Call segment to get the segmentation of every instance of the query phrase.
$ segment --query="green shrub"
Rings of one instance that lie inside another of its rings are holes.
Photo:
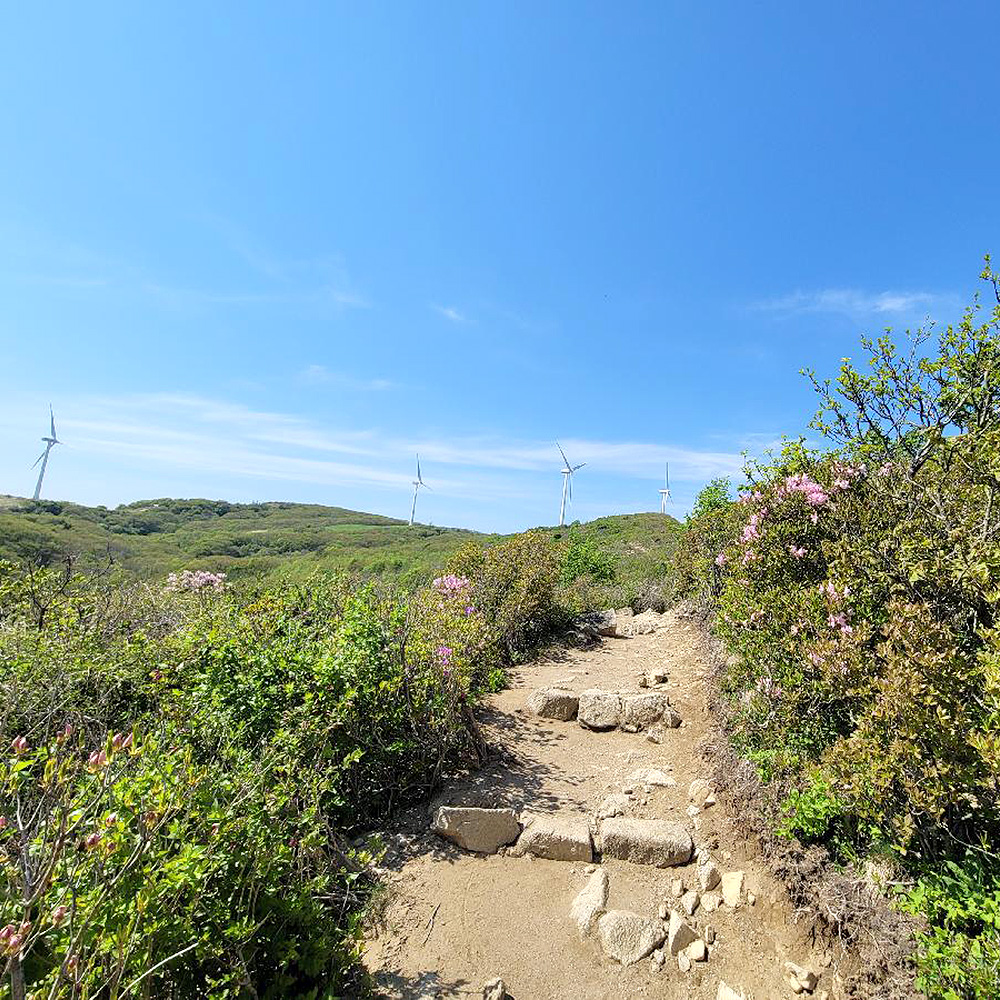
[[[563,558],[559,580],[564,585],[569,585],[581,577],[586,576],[596,582],[611,582],[615,576],[614,558],[599,548],[593,539],[583,537],[574,528],[570,533],[569,543]]]

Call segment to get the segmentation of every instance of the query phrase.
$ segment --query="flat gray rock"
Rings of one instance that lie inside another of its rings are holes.
[[[442,806],[437,811],[430,828],[433,832],[469,851],[486,854],[494,854],[501,846],[513,843],[520,835],[520,826],[516,813],[510,809],[494,809],[460,806]]]
[[[625,818],[613,818],[602,821],[601,828],[602,850],[606,856],[641,864],[663,867],[685,864],[691,860],[694,849],[692,838],[687,830],[680,824],[666,820]]]
[[[662,922],[650,919],[629,911],[613,910],[603,914],[597,922],[598,936],[602,949],[607,955],[625,965],[634,964],[652,953],[665,939],[665,930]]]
[[[524,828],[511,853],[518,857],[528,854],[552,860],[592,862],[593,852],[588,816],[582,815],[526,814],[522,816]]]
[[[531,694],[527,702],[528,708],[535,714],[541,717],[554,719],[562,721],[568,721],[576,718],[578,707],[578,696],[565,688],[539,688]]]
[[[617,693],[600,689],[592,688],[580,693],[578,705],[578,720],[581,726],[596,730],[614,729],[618,726],[621,716],[621,698]]]
[[[620,726],[623,730],[630,732],[636,732],[647,729],[653,725],[661,719],[667,706],[667,699],[664,694],[657,692],[650,692],[623,696]]]

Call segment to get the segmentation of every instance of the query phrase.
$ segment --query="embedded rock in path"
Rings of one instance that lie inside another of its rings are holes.
[[[620,793],[616,793],[607,796],[598,807],[596,814],[597,819],[605,819],[623,815],[627,812],[630,805],[629,798],[625,795]]]
[[[647,729],[661,719],[667,706],[667,699],[661,692],[646,693],[623,696],[621,700],[621,720],[620,725],[623,730],[629,732],[636,732]]]
[[[534,714],[546,718],[550,718],[562,721],[568,721],[576,718],[579,698],[572,692],[563,688],[540,688],[532,693],[527,702],[528,707]]]
[[[507,992],[505,983],[502,978],[497,977],[491,980],[484,985],[483,992],[483,1000],[511,1000]]]
[[[625,965],[634,964],[649,955],[664,941],[665,931],[661,922],[647,918],[633,912],[613,910],[602,914],[597,923],[598,935],[603,951],[610,957]]]
[[[562,816],[547,814],[522,814],[524,828],[511,853],[517,857],[529,853],[537,857],[553,860],[590,862],[594,859],[588,818],[584,815]]]
[[[700,897],[698,892],[692,889],[683,894],[680,900],[680,904],[685,913],[689,916],[693,916],[700,903]]]
[[[621,715],[621,698],[617,693],[595,688],[591,688],[580,693],[578,705],[578,721],[582,727],[597,730],[613,729],[618,726]]]
[[[710,858],[706,858],[699,863],[698,870],[698,879],[700,888],[702,892],[707,892],[716,888],[719,884],[721,880],[721,874],[717,865]]]
[[[725,873],[721,878],[721,889],[724,902],[729,906],[734,908],[738,906],[741,898],[744,880],[744,872],[739,871]]]
[[[442,806],[437,811],[431,826],[432,831],[469,851],[486,854],[493,854],[503,845],[510,844],[517,840],[520,833],[520,826],[516,813],[510,809],[494,809],[460,806]]]
[[[577,621],[580,630],[593,637],[614,637],[618,635],[615,611],[609,609],[602,612],[589,612],[581,616]]]
[[[706,801],[712,794],[712,787],[710,783],[703,779],[694,779],[689,786],[689,798],[692,803],[699,808],[705,805]]]
[[[722,903],[722,896],[716,892],[705,892],[701,898],[701,908],[707,912],[714,912]]]
[[[667,942],[667,949],[672,956],[677,956],[699,937],[691,926],[686,922],[679,912],[675,910],[671,912],[666,938]]]
[[[651,610],[647,610],[635,615],[625,618],[621,611],[616,612],[616,617],[621,616],[624,620],[618,623],[619,634],[627,636],[635,636],[653,633],[662,626],[662,614]]]
[[[746,1000],[745,995],[742,991],[738,992],[729,986],[724,982],[720,980],[716,1000]]]
[[[818,982],[818,977],[816,973],[808,969],[786,961],[784,967],[787,974],[789,983],[794,993],[813,992]]]
[[[627,780],[632,783],[636,783],[664,787],[672,787],[676,785],[675,779],[660,769],[652,768],[643,768],[635,771],[630,774]]]
[[[602,849],[606,856],[636,863],[663,867],[685,864],[690,861],[693,853],[693,842],[687,830],[680,824],[665,820],[652,819],[612,818],[601,823]]]
[[[609,891],[609,880],[606,872],[599,868],[592,874],[584,887],[574,900],[571,906],[571,917],[577,925],[580,935],[585,936],[591,933],[598,919],[605,912]]]

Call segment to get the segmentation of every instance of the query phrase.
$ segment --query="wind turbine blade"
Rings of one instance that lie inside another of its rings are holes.
[[[558,441],[555,441],[557,447],[564,461],[566,467],[569,468],[569,461],[560,445]]]
[[[669,463],[665,463],[665,488],[669,490]]]
[[[574,472],[579,469],[585,466],[587,464],[585,463],[581,463],[577,465],[572,467],[572,471]]]
[[[36,460],[31,467],[32,469],[38,465],[42,460],[44,458],[45,452],[43,451]]]

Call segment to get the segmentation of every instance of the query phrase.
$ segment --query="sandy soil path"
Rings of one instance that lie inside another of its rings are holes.
[[[480,997],[484,981],[502,975],[514,1000],[610,1000],[623,997],[716,998],[720,979],[758,1000],[793,996],[781,969],[787,959],[824,973],[816,992],[837,996],[822,954],[811,947],[807,923],[796,923],[781,887],[771,880],[721,800],[695,817],[687,815],[689,783],[709,774],[697,746],[711,733],[705,686],[706,666],[697,625],[669,612],[655,633],[628,639],[608,639],[592,650],[564,652],[523,667],[515,674],[511,688],[494,697],[482,717],[487,736],[510,751],[502,759],[438,797],[434,804],[457,803],[592,814],[607,795],[633,786],[631,816],[679,820],[689,828],[697,845],[706,845],[722,871],[742,870],[756,904],[696,913],[691,922],[701,931],[710,924],[717,934],[708,960],[683,973],[673,958],[658,970],[648,958],[626,968],[604,956],[593,939],[581,939],[570,917],[570,904],[589,876],[585,864],[498,855],[484,857],[466,853],[427,832],[429,808],[406,815],[387,860],[390,895],[383,922],[366,943],[365,960],[384,998]],[[526,697],[537,687],[558,684],[579,692],[589,687],[636,691],[638,673],[664,665],[671,673],[665,689],[684,722],[657,746],[640,733],[590,732],[576,723],[539,719],[525,708]],[[678,877],[695,886],[695,864],[661,870],[606,858],[602,863],[610,878],[609,908],[629,909],[654,918],[661,902],[677,905],[670,888]],[[646,790],[628,776],[643,766],[660,768],[675,778],[677,786]]]

